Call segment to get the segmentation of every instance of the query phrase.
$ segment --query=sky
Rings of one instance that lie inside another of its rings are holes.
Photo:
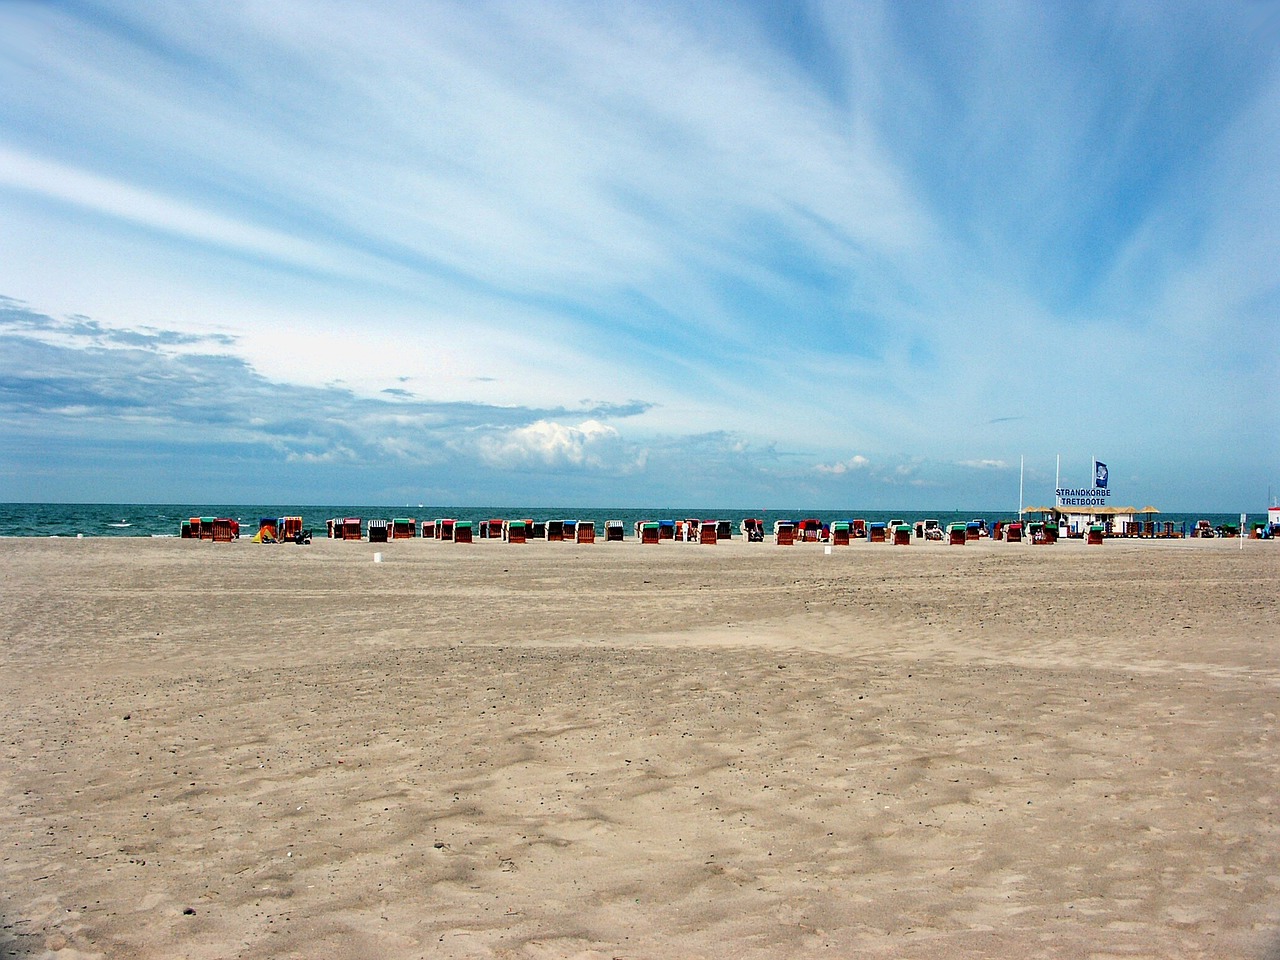
[[[1090,486],[1094,457],[1109,464],[1113,505],[1155,505],[1166,511],[1260,511],[1280,489],[1277,336],[1280,300],[1280,5],[1270,2],[564,2],[243,0],[206,4],[0,1],[0,500],[23,501],[997,509],[1052,502],[1055,486]]]

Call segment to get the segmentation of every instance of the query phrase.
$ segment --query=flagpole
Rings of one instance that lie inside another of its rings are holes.
[[[1021,522],[1023,511],[1023,505],[1024,501],[1023,496],[1023,484],[1025,461],[1024,455],[1020,455],[1020,473],[1019,496],[1019,519]]]

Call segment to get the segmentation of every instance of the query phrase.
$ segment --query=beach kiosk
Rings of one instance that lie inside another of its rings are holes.
[[[595,521],[579,521],[576,523],[575,536],[576,543],[583,544],[591,544],[595,542],[596,538]]]
[[[948,544],[964,546],[968,538],[966,525],[962,523],[957,522],[947,525]]]
[[[612,519],[605,522],[604,538],[606,542],[622,542],[625,538],[625,529],[622,520]]]

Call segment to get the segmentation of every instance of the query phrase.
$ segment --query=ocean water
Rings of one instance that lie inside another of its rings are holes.
[[[335,505],[187,503],[179,504],[114,504],[0,503],[0,537],[151,537],[178,536],[183,520],[195,516],[227,517],[239,520],[243,537],[253,536],[260,518],[302,515],[304,526],[323,538],[326,519],[346,517],[387,520],[406,516],[418,519],[450,518],[475,522],[492,518],[570,519],[595,521],[599,536],[606,520],[622,520],[629,539],[635,521],[690,518],[731,520],[737,537],[738,523],[744,517],[762,517],[769,531],[776,519],[818,518],[824,522],[860,518],[872,521],[937,519],[942,525],[981,517],[989,523],[1016,518],[1016,510],[935,511],[866,509],[828,510],[755,510],[748,508],[611,508],[547,507]],[[1175,523],[1175,530],[1190,531],[1199,519],[1208,519],[1214,526],[1239,523],[1239,513],[1171,513],[1155,515],[1158,521]],[[1266,519],[1265,505],[1249,515],[1249,522]]]

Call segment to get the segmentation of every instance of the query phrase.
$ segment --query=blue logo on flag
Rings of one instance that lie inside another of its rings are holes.
[[[1109,474],[1107,464],[1094,460],[1094,487],[1107,487]]]

